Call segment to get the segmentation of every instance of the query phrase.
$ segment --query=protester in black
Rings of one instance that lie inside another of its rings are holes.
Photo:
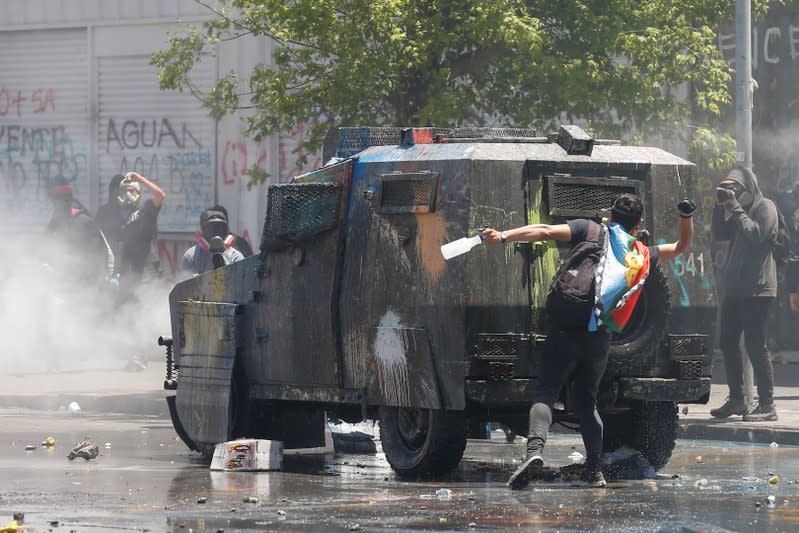
[[[759,421],[778,420],[773,401],[773,369],[766,341],[766,324],[770,307],[777,295],[777,276],[773,249],[778,230],[778,215],[776,205],[763,195],[753,172],[737,165],[719,185],[712,221],[712,234],[715,240],[730,242],[722,283],[724,294],[721,310],[719,340],[724,359],[729,395],[728,400],[721,406],[709,412],[715,418],[727,418],[732,415],[743,415],[744,421]],[[742,355],[739,347],[742,333],[747,354],[752,365],[757,386],[758,406],[750,413],[744,397]]]
[[[610,344],[610,331],[601,324],[589,332],[591,318],[586,315],[583,327],[577,330],[563,330],[554,325],[549,333],[542,357],[536,393],[530,412],[527,457],[508,482],[510,486],[516,488],[525,484],[543,468],[542,453],[552,421],[552,409],[563,385],[573,376],[576,384],[577,408],[586,455],[585,467],[581,479],[588,486],[601,487],[606,485],[601,469],[603,424],[596,408],[596,395],[607,363]],[[492,245],[514,241],[537,241],[554,240],[568,242],[573,246],[587,239],[589,225],[597,223],[586,219],[577,219],[558,225],[534,224],[501,232],[493,229],[482,230],[483,243]],[[689,247],[693,236],[692,214],[696,205],[687,199],[677,204],[681,217],[678,242],[648,247],[651,267],[664,263],[678,256]],[[618,223],[624,231],[632,235],[637,233],[643,211],[642,201],[635,195],[623,194],[614,201],[608,226]]]
[[[160,187],[147,178],[135,172],[128,172],[120,181],[116,196],[109,200],[109,206],[98,213],[98,223],[108,237],[117,258],[117,269],[123,289],[132,287],[143,278],[146,267],[156,268],[157,258],[153,249],[153,244],[157,236],[157,218],[166,195]],[[141,202],[142,185],[150,192],[150,198]],[[109,195],[113,188],[109,187]]]
[[[119,243],[121,232],[124,222],[121,210],[119,195],[119,188],[120,184],[124,178],[122,174],[117,174],[110,179],[108,187],[108,197],[106,202],[99,207],[95,217],[96,222],[101,229],[108,240],[114,248]],[[117,254],[120,252],[116,250]]]
[[[48,246],[48,264],[57,270],[60,279],[72,281],[88,288],[92,286],[99,288],[110,279],[114,266],[114,256],[103,234],[84,206],[74,197],[71,183],[63,175],[49,179],[48,186],[48,195],[53,207],[53,213],[46,230],[49,237]]]

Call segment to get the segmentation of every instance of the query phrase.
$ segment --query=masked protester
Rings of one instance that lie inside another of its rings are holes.
[[[97,211],[97,222],[108,238],[117,259],[117,272],[123,286],[131,287],[143,278],[148,267],[156,273],[158,261],[153,245],[157,236],[157,218],[166,195],[163,190],[147,178],[135,172],[128,172],[127,174],[114,176],[109,183],[109,200]],[[142,201],[142,186],[149,191],[149,199]]]
[[[103,233],[88,213],[87,209],[74,198],[72,184],[61,175],[48,180],[48,195],[53,207],[53,214],[47,226],[47,233],[51,238],[49,244],[50,266],[57,270],[60,278],[82,284],[90,284],[100,287],[104,282],[109,281],[114,269],[114,256]]]
[[[778,229],[778,217],[776,205],[761,194],[756,176],[748,169],[737,165],[719,185],[712,220],[712,235],[717,240],[730,242],[722,280],[723,298],[720,321],[720,345],[723,355],[730,396],[723,405],[709,412],[715,418],[727,418],[733,415],[743,415],[743,421],[763,421],[778,420],[773,401],[773,370],[766,342],[766,325],[769,309],[776,297],[777,289],[776,264],[772,252]],[[747,354],[753,368],[758,394],[758,406],[750,412],[744,396],[742,355],[740,349],[740,341],[742,333]]]
[[[243,259],[244,255],[233,246],[237,238],[229,232],[227,211],[224,207],[216,205],[203,212],[200,218],[200,229],[195,233],[197,244],[187,250],[182,258],[181,269],[185,274],[198,275]]]
[[[107,202],[99,207],[94,220],[103,232],[106,238],[115,250],[116,254],[119,255],[118,244],[121,239],[121,230],[124,222],[120,210],[120,206],[117,199],[120,184],[124,177],[123,175],[117,174],[109,181]]]

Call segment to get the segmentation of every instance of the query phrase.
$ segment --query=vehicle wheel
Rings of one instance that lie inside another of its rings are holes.
[[[623,332],[613,335],[609,352],[610,357],[641,355],[646,357],[653,356],[662,345],[667,329],[667,321],[670,311],[670,296],[667,279],[663,271],[659,266],[654,271],[650,273],[629,322]]]
[[[677,434],[678,410],[677,405],[672,402],[634,402],[633,410],[608,416],[605,425],[603,444],[604,451],[611,452],[623,445],[627,445],[639,451],[656,470],[660,470],[669,460],[674,449]]]
[[[381,407],[379,411],[380,433],[383,450],[390,465],[400,476],[411,477],[430,473],[437,474],[447,472],[455,468],[461,459],[466,445],[466,420],[464,412],[426,409],[418,409],[394,407]]]

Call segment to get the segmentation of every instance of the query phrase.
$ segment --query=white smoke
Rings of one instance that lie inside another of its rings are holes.
[[[84,283],[76,280],[73,270],[87,267],[87,258],[72,257],[67,260],[45,243],[42,234],[10,244],[9,252],[0,270],[0,291],[3,301],[0,311],[0,370],[7,374],[19,375],[33,373],[105,369],[123,369],[134,360],[144,362],[163,359],[163,349],[156,344],[158,335],[171,335],[168,303],[168,295],[173,284],[157,279],[139,283],[129,288],[135,297],[130,301],[119,303],[122,290],[109,283]]]
[[[799,128],[795,127],[774,131],[759,129],[753,132],[752,140],[754,153],[759,161],[767,161],[770,168],[754,168],[762,187],[764,182],[770,185],[772,189],[782,192],[791,190],[794,184],[799,182]]]

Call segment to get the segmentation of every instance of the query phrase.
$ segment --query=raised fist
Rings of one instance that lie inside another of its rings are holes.
[[[692,216],[696,208],[695,202],[689,199],[685,199],[678,202],[677,207],[681,217],[687,218]]]

